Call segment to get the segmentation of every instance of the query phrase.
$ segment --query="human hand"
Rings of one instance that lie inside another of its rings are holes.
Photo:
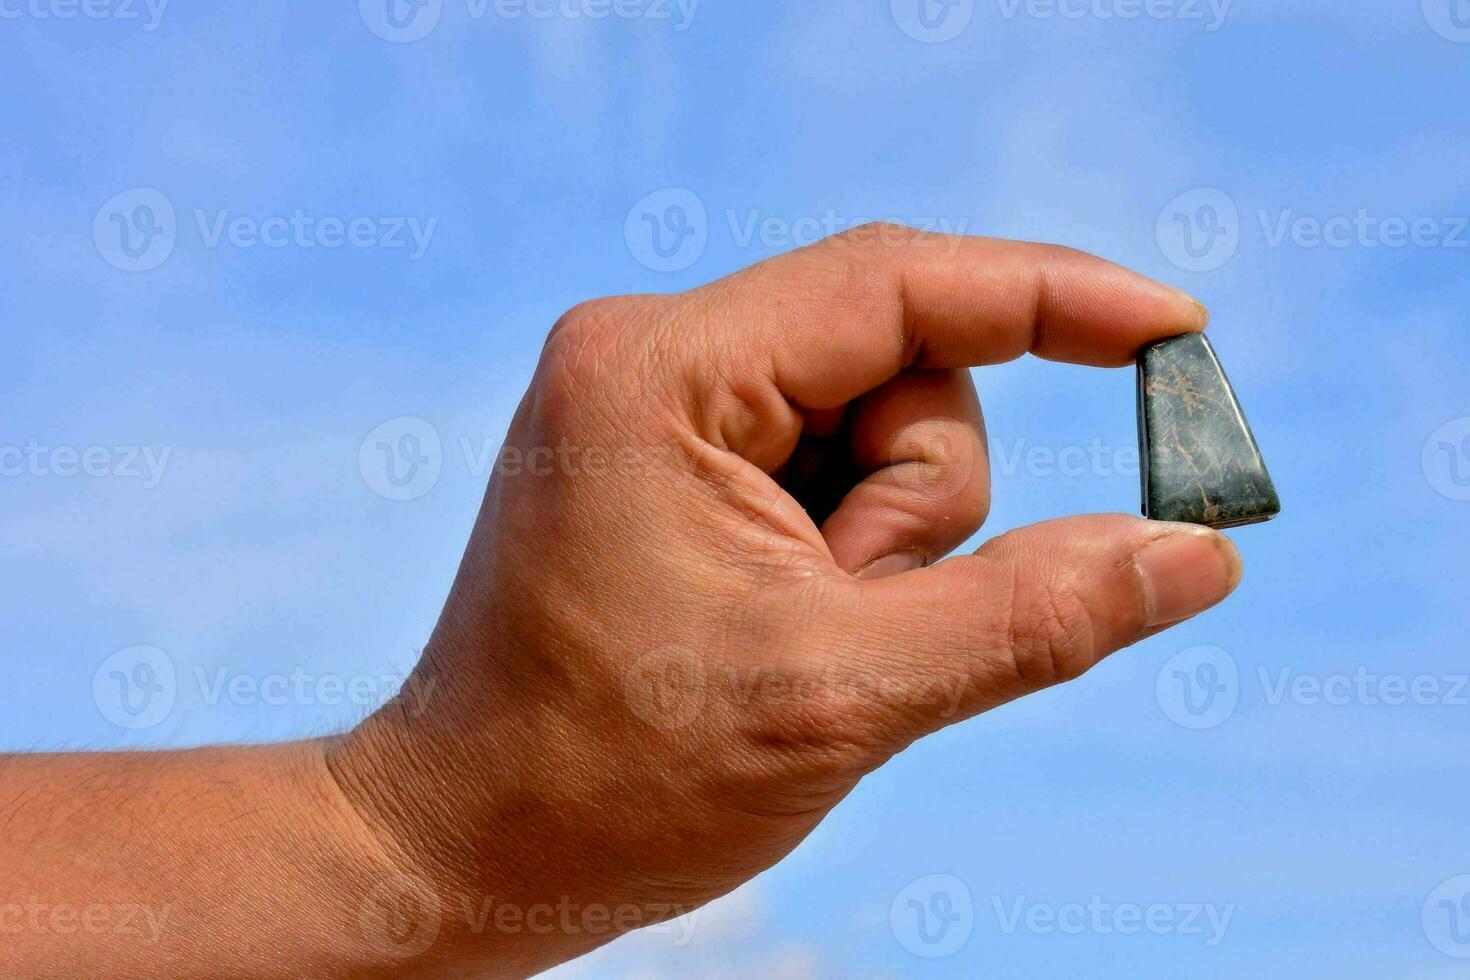
[[[575,308],[556,324],[512,427],[450,598],[411,685],[435,692],[430,710],[417,715],[392,704],[328,749],[335,779],[435,916],[429,943],[404,967],[532,972],[591,949],[622,931],[698,907],[769,867],[798,844],[862,777],[921,736],[1041,688],[1079,676],[1106,655],[1214,605],[1236,586],[1241,564],[1227,538],[1207,529],[1108,515],[1052,521],[1001,535],[973,554],[939,560],[982,526],[991,496],[983,421],[967,369],[1033,354],[1096,366],[1128,366],[1143,343],[1205,326],[1205,310],[1182,293],[1082,253],[1051,246],[937,236],[879,224],[858,229],[682,295],[603,299]],[[462,895],[493,896],[497,905],[639,910],[606,929],[480,929],[451,911]]]

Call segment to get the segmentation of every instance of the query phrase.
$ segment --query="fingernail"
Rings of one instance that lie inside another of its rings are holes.
[[[1208,325],[1210,318],[1209,311],[1203,303],[1188,292],[1168,284],[1163,284],[1173,293],[1189,305],[1197,319],[1199,327],[1203,329]]]
[[[923,567],[925,563],[924,557],[918,553],[908,552],[900,552],[878,558],[857,572],[856,577],[860,579],[875,579],[888,577]]]
[[[1147,626],[1151,627],[1186,619],[1215,605],[1231,593],[1241,580],[1242,566],[1238,552],[1228,538],[1216,531],[1190,525],[1181,525],[1176,529],[1152,540],[1136,555],[1135,561],[1141,575],[1148,617]]]

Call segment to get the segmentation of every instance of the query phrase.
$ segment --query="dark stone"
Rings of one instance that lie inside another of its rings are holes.
[[[1253,435],[1213,349],[1203,334],[1191,333],[1147,345],[1138,357],[1140,452],[1144,516],[1150,519],[1200,524],[1219,529],[1268,521],[1280,513],[1279,499]]]

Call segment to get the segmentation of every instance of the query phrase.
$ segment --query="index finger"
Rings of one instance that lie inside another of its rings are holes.
[[[728,382],[772,381],[789,402],[803,410],[836,408],[883,384],[907,367],[949,369],[1004,362],[1029,351],[1048,359],[1098,366],[1125,366],[1148,341],[1203,329],[1208,319],[1204,306],[1183,292],[1086,253],[1061,246],[925,233],[895,225],[864,226],[765,262],[684,295],[699,321],[689,326],[718,349]]]

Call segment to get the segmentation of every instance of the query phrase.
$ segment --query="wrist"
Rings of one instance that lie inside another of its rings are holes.
[[[271,938],[268,949],[285,954],[258,975],[271,975],[270,970],[289,969],[291,975],[346,975],[364,977],[404,976],[403,964],[422,937],[412,867],[394,844],[367,825],[339,783],[330,763],[340,739],[320,739],[271,747],[263,751],[279,754],[264,767],[269,783],[260,790],[267,803],[263,813],[275,837],[275,846],[260,846],[252,868],[259,881],[239,883],[239,893],[272,896],[261,917],[260,931]]]
[[[374,843],[382,872],[364,899],[361,923],[364,938],[395,960],[399,976],[473,969],[477,975],[526,977],[617,938],[613,927],[584,929],[566,923],[569,905],[581,909],[590,886],[563,858],[577,847],[568,827],[575,822],[573,800],[558,802],[538,774],[539,760],[531,749],[542,723],[504,705],[485,705],[487,685],[466,682],[458,692],[422,679],[432,668],[428,658],[409,683],[434,692],[432,711],[417,710],[414,697],[397,698],[346,736],[323,743],[323,761],[361,834]],[[648,923],[624,923],[623,932]]]

